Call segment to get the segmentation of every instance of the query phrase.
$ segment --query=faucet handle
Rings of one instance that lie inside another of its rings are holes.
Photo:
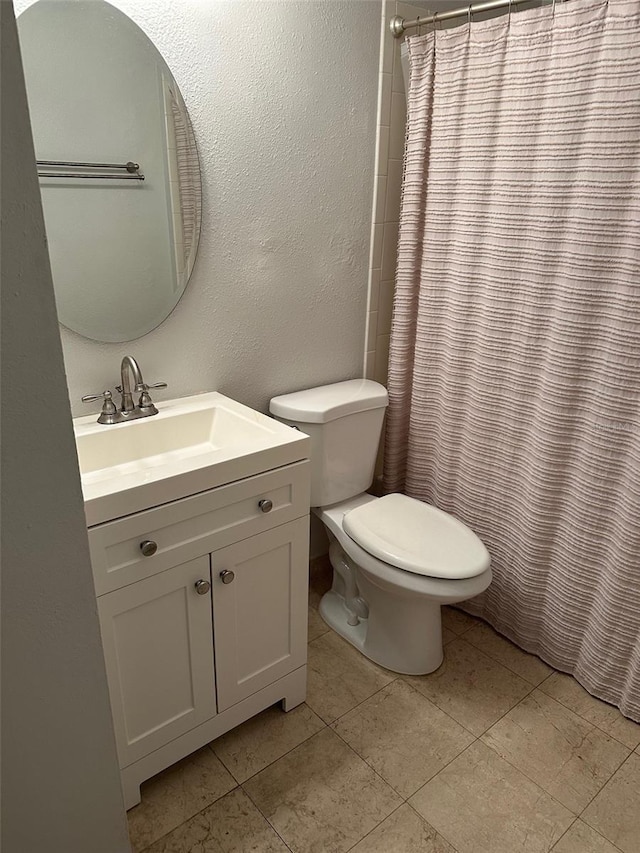
[[[159,382],[150,384],[144,383],[140,384],[135,387],[135,392],[142,392],[142,395],[147,397],[149,396],[147,392],[151,389],[159,389],[168,387],[166,382]],[[140,405],[143,405],[141,401]]]
[[[85,395],[81,398],[83,402],[93,402],[102,399],[103,403],[102,410],[98,419],[98,423],[105,424],[112,424],[118,422],[119,418],[119,414],[115,405],[112,399],[112,392],[108,389],[99,394],[91,394]]]
[[[160,382],[158,383],[150,384],[144,383],[136,385],[134,389],[135,392],[143,392],[151,389],[164,388],[168,387],[166,382]],[[123,393],[123,387],[120,385],[116,385],[115,390],[119,393]]]
[[[84,402],[93,402],[97,400],[104,399],[105,406],[112,398],[112,393],[110,390],[106,390],[98,394],[90,394],[82,396],[81,400]]]
[[[151,389],[167,388],[167,383],[163,382],[149,384],[144,383],[136,387],[136,391],[140,391],[141,395],[139,399],[138,407],[147,414],[157,414],[157,409],[154,405],[148,392]]]

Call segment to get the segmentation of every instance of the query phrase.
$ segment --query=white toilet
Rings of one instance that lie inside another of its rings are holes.
[[[311,437],[311,505],[326,527],[331,541],[329,556],[334,570],[332,589],[323,596],[320,606],[321,617],[334,629],[370,659],[395,672],[418,675],[435,671],[443,660],[440,605],[464,601],[486,590],[492,579],[489,553],[479,538],[463,523],[434,507],[398,493],[379,498],[366,493],[373,480],[375,461],[388,396],[385,388],[376,382],[362,379],[347,381],[272,398],[269,409],[275,417],[302,430]]]

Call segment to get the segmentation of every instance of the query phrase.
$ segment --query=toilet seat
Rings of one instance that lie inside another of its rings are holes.
[[[362,573],[366,574],[375,585],[397,596],[424,598],[444,604],[455,603],[475,596],[484,591],[491,581],[492,575],[490,565],[479,575],[466,578],[447,578],[422,575],[399,568],[373,555],[348,535],[343,524],[345,516],[351,511],[366,504],[383,500],[366,493],[363,493],[353,498],[327,507],[317,507],[312,510],[324,524],[329,533],[336,538],[345,552]]]
[[[347,511],[343,517],[342,526],[346,534],[365,551],[388,565],[416,574],[434,578],[453,579],[471,578],[483,574],[490,566],[490,556],[482,541],[464,524],[452,516],[430,505],[402,494],[391,494],[367,502]]]

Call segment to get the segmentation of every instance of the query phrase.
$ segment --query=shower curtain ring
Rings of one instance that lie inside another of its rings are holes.
[[[555,14],[556,0],[553,0],[552,5],[552,18],[556,17],[555,16]]]
[[[509,0],[508,7],[508,26],[510,26],[511,22],[512,1],[513,0]]]
[[[470,33],[472,18],[472,4],[469,4],[467,12],[468,18],[468,27]]]

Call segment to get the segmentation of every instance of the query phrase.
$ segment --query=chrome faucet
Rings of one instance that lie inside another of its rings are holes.
[[[122,359],[121,366],[121,385],[116,386],[116,391],[122,394],[121,411],[123,414],[127,415],[135,410],[131,389],[130,380],[130,372],[132,376],[135,384],[134,390],[137,392],[142,392],[145,385],[140,368],[136,360],[131,356],[127,355]]]
[[[121,385],[115,387],[122,396],[120,409],[116,409],[110,390],[101,393],[82,396],[83,402],[89,402],[103,398],[103,408],[97,422],[104,424],[113,424],[157,414],[158,410],[154,404],[149,394],[149,389],[166,388],[168,383],[162,382],[150,384],[145,383],[138,362],[131,356],[127,355],[121,361]],[[140,393],[137,405],[133,402],[133,393]],[[131,379],[133,379],[134,386],[132,391]]]

